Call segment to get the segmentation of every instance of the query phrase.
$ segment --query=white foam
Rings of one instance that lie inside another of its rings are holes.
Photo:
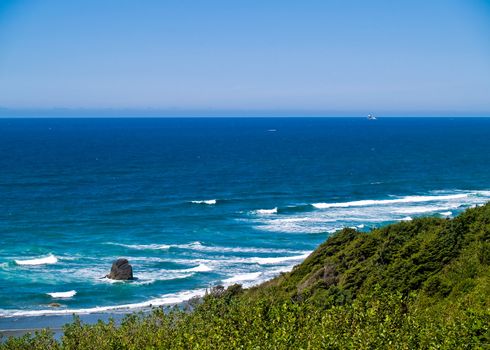
[[[195,200],[190,202],[194,204],[199,204],[214,205],[218,202],[217,201],[216,199],[212,199],[208,200]]]
[[[90,280],[94,283],[113,284],[125,284],[133,286],[146,285],[154,283],[158,281],[165,281],[183,279],[191,277],[197,273],[213,271],[213,267],[208,264],[215,262],[211,260],[199,259],[180,259],[158,258],[129,258],[130,261],[170,262],[189,265],[196,264],[194,267],[181,269],[164,269],[152,266],[153,265],[138,264],[138,270],[135,274],[135,279],[127,281],[110,279],[105,277],[107,270],[106,265],[98,265],[91,268],[62,269],[62,274],[70,276],[71,280],[80,281],[85,281]]]
[[[71,309],[63,309],[33,310],[29,311],[21,310],[0,310],[0,317],[38,316],[51,315],[60,315],[83,314],[98,313],[111,311],[112,312],[126,312],[130,310],[139,309],[169,305],[178,304],[197,296],[201,296],[205,294],[206,290],[204,289],[198,289],[194,290],[168,294],[142,302],[129,304],[106,306],[89,308]]]
[[[323,233],[331,230],[335,231],[343,227],[337,224],[331,224],[338,221],[338,218],[330,217],[322,217],[318,216],[314,213],[302,213],[300,214],[295,214],[289,217],[276,216],[272,217],[262,216],[253,220],[259,224],[254,227],[263,231],[278,232],[301,233]]]
[[[444,202],[437,205],[418,205],[401,208],[395,210],[392,212],[399,214],[415,214],[434,213],[440,211],[446,211],[450,209],[456,209],[465,203],[458,202],[452,203],[454,202]]]
[[[72,291],[62,292],[56,292],[48,293],[46,294],[50,296],[53,298],[70,298],[76,295],[78,293],[74,290],[70,290]]]
[[[426,206],[418,207],[420,206],[416,206],[414,207],[410,207],[398,209],[394,211],[394,213],[401,214],[417,214],[428,213],[433,212],[439,210],[443,210],[446,208],[440,208],[437,206]]]
[[[107,283],[114,284],[122,284],[130,282],[133,282],[133,280],[129,281],[130,280],[119,280],[111,279],[107,277],[102,277],[104,278],[99,278],[99,280]]]
[[[229,284],[246,281],[256,280],[263,274],[260,272],[252,272],[254,273],[249,273],[241,274],[231,277],[227,279],[223,280],[224,283]]]
[[[459,212],[473,205],[481,205],[490,200],[490,191],[440,190],[442,191],[431,191],[427,195],[411,196],[391,196],[383,200],[368,200],[333,203],[314,203],[313,206],[320,210],[305,212],[296,212],[277,216],[267,215],[248,217],[247,221],[252,222],[254,228],[261,231],[298,234],[310,234],[331,233],[346,227],[353,227],[361,225],[376,225],[385,224],[396,221],[408,220],[408,218],[426,214],[433,215],[450,210]]]
[[[445,195],[435,196],[407,196],[400,198],[395,199],[377,200],[363,200],[346,202],[332,203],[315,203],[311,205],[318,209],[339,208],[380,205],[392,204],[405,203],[418,203],[423,202],[438,201],[458,199],[467,198],[469,194],[466,193],[462,194]]]
[[[189,269],[187,270],[178,270],[170,271],[172,270],[154,271],[149,271],[139,272],[135,280],[129,281],[130,285],[146,285],[154,283],[157,281],[165,281],[183,279],[191,277],[196,273]],[[112,280],[109,280],[110,283],[113,283]]]
[[[266,215],[277,214],[278,210],[278,208],[276,207],[272,209],[260,209],[253,211],[253,213],[261,215]]]
[[[451,216],[452,214],[452,212],[451,211],[448,211],[444,212],[440,212],[439,214],[443,216]]]
[[[194,241],[186,244],[125,244],[110,242],[103,243],[106,244],[120,246],[131,249],[140,250],[168,250],[166,249],[174,248],[190,250],[206,252],[213,252],[222,253],[226,252],[235,253],[300,253],[301,251],[287,249],[275,248],[240,247],[212,246],[207,246],[198,241]],[[134,257],[133,260],[141,259],[141,257]],[[146,260],[151,261],[151,257]],[[159,259],[154,261],[160,261]]]
[[[486,197],[490,197],[490,191],[488,190],[477,190],[479,191],[475,191],[471,192],[474,193],[476,195]]]
[[[118,243],[108,242],[104,244],[107,244],[114,245],[137,250],[165,250],[169,249],[172,245],[160,244],[126,244]]]
[[[409,216],[407,216],[398,220],[401,221],[409,221],[413,220],[413,218]]]
[[[43,257],[26,260],[15,260],[16,265],[22,265],[22,266],[26,265],[30,265],[34,266],[35,265],[54,264],[58,262],[58,258],[51,254],[49,256]]]
[[[199,264],[198,266],[191,268],[183,270],[183,271],[196,272],[208,272],[213,270],[212,268],[205,264]]]
[[[260,265],[270,265],[279,264],[290,261],[298,261],[306,259],[309,255],[310,253],[295,256],[279,257],[266,257],[268,258],[254,257],[249,260]]]

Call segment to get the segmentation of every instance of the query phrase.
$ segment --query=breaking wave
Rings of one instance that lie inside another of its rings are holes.
[[[182,244],[124,244],[113,242],[107,242],[103,244],[114,245],[136,250],[159,250],[178,249],[216,253],[294,253],[299,251],[294,250],[278,248],[241,247],[213,246],[203,244],[198,241]]]
[[[445,191],[432,191],[425,195],[415,195],[395,197],[384,199],[370,199],[341,202],[321,202],[309,204],[310,210],[306,212],[304,204],[293,207],[278,208],[278,216],[267,215],[256,215],[248,219],[254,223],[254,228],[262,231],[301,234],[319,234],[331,233],[346,227],[355,227],[361,229],[367,229],[392,222],[407,221],[421,215],[449,216],[475,205],[481,205],[490,200],[490,191],[484,190],[473,191],[449,190]]]
[[[466,198],[470,195],[465,193],[463,194],[443,195],[437,196],[408,196],[400,198],[395,199],[377,200],[363,200],[346,202],[334,203],[315,203],[311,205],[318,209],[339,208],[380,205],[392,204],[407,203],[417,203],[435,201],[442,201],[458,199]]]
[[[142,250],[165,250],[169,249],[172,245],[160,244],[125,244],[112,242],[108,242],[104,244],[106,244],[124,247],[129,249]]]
[[[59,292],[45,293],[48,295],[52,297],[53,298],[70,298],[76,295],[78,293],[74,290],[70,290],[72,291],[63,292]]]
[[[207,291],[204,289],[196,289],[196,290],[167,294],[143,302],[119,305],[105,306],[89,308],[67,309],[60,309],[52,310],[54,309],[34,310],[0,310],[0,317],[38,316],[53,315],[89,314],[93,313],[112,312],[127,312],[131,310],[178,304],[186,301],[194,297],[202,296]]]
[[[216,199],[212,199],[208,200],[194,200],[190,202],[194,204],[199,204],[214,205],[218,202],[217,201]]]
[[[223,280],[223,282],[228,284],[229,283],[231,284],[241,282],[255,280],[256,280],[263,274],[260,272],[253,272],[251,273],[240,274]]]
[[[270,265],[281,264],[285,262],[294,261],[299,261],[303,260],[307,257],[308,257],[310,253],[305,254],[296,256],[278,257],[271,257],[260,258],[258,257],[252,258],[249,260],[260,265]]]
[[[212,268],[205,264],[199,264],[198,266],[191,268],[183,270],[183,271],[194,272],[208,272],[213,270]]]
[[[259,209],[252,212],[253,213],[261,215],[266,215],[277,214],[278,210],[278,208],[276,207],[272,209]]]
[[[25,260],[14,260],[17,265],[26,266],[31,266],[49,264],[54,264],[58,262],[58,258],[52,254],[48,255],[49,256]]]

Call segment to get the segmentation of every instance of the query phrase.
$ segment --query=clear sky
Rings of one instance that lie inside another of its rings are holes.
[[[490,1],[478,0],[196,0],[0,0],[0,106],[9,109],[41,109],[64,108],[89,111],[105,109],[184,111],[243,111],[390,112],[423,112],[490,113]]]

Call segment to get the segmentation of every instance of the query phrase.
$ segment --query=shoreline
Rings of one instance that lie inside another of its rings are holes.
[[[60,337],[62,334],[62,328],[65,324],[73,322],[74,316],[79,317],[83,323],[92,324],[96,323],[100,320],[106,322],[112,318],[118,323],[127,315],[140,313],[145,314],[150,312],[155,308],[161,308],[186,305],[192,298],[202,298],[210,287],[191,290],[186,290],[176,293],[172,293],[164,295],[145,301],[136,303],[86,308],[72,309],[24,310],[3,310],[8,312],[4,315],[0,315],[0,342],[7,337],[12,336],[17,337],[47,328],[51,330],[55,333],[55,337]],[[259,285],[276,277],[279,273],[275,275],[255,281],[249,281],[241,283],[244,288],[248,288]],[[291,271],[294,265],[290,265],[281,272],[286,272]],[[298,264],[305,260],[312,252],[311,250]],[[221,284],[227,287],[235,283],[230,282]],[[482,206],[475,203],[475,207]],[[238,283],[241,281],[232,281]]]
[[[100,320],[106,322],[111,318],[115,320],[116,324],[119,324],[125,316],[132,314],[139,313],[145,314],[149,313],[155,308],[161,308],[186,305],[192,298],[203,298],[208,288],[199,289],[172,294],[162,297],[139,303],[82,309],[50,310],[44,310],[26,311],[26,313],[34,313],[30,315],[26,314],[4,316],[0,316],[0,341],[4,338],[21,336],[48,328],[55,333],[55,339],[59,339],[63,334],[62,329],[65,324],[72,322],[75,316],[80,318],[83,323],[94,324]],[[275,278],[275,276],[263,280],[253,281],[256,283],[242,283],[241,285],[245,288],[256,286]],[[234,283],[224,283],[223,286],[228,287]],[[288,266],[287,271],[291,271],[294,266]],[[180,297],[174,297],[172,301],[172,296],[180,295]],[[185,295],[185,299],[181,298]]]
[[[111,317],[118,325],[126,315],[132,312],[128,312],[126,313],[103,313],[81,314],[59,315],[27,316],[3,318],[0,318],[0,342],[6,338],[11,337],[19,337],[29,333],[33,333],[48,328],[55,333],[55,339],[59,339],[63,333],[62,329],[65,324],[73,322],[74,317],[75,315],[80,318],[82,322],[92,324],[96,323],[100,320],[107,322]],[[8,323],[4,322],[8,319]]]

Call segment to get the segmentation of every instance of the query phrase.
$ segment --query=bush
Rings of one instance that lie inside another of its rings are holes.
[[[426,218],[402,223],[375,230],[368,234],[349,229],[343,230],[326,241],[301,264],[288,273],[257,287],[245,290],[239,285],[212,288],[203,299],[190,301],[185,308],[154,309],[150,314],[130,314],[117,326],[113,320],[90,325],[84,324],[77,317],[64,328],[64,334],[59,342],[54,340],[52,333],[46,330],[18,338],[9,338],[0,344],[0,349],[210,349],[479,349],[490,348],[490,268],[489,264],[490,204],[482,207],[469,210],[453,220]]]

